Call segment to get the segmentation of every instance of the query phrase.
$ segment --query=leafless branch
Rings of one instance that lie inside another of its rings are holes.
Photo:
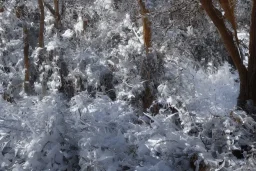
[[[44,3],[45,7],[51,12],[51,14],[55,16],[55,11],[50,4],[46,3]]]

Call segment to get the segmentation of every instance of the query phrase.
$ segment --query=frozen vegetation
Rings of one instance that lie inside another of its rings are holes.
[[[239,92],[239,77],[214,26],[208,19],[200,7],[199,2],[188,2],[180,0],[145,0],[145,6],[154,14],[147,16],[151,22],[152,44],[151,53],[146,53],[143,41],[144,32],[138,2],[130,0],[92,0],[60,1],[61,12],[61,28],[56,29],[55,18],[48,7],[45,7],[44,30],[44,48],[38,47],[39,16],[37,1],[8,1],[0,0],[0,12],[3,5],[5,10],[0,13],[0,92],[2,96],[0,100],[0,170],[27,171],[141,171],[240,171],[255,170],[256,163],[254,150],[256,123],[252,117],[236,106]],[[23,51],[24,25],[29,28],[29,50],[30,76],[33,83],[33,93],[26,93],[23,88],[25,75]],[[237,21],[245,23],[239,33],[239,37],[244,44],[248,44],[248,27],[249,21],[244,11],[238,11]],[[14,9],[22,5],[27,10],[23,17],[19,18],[15,14]],[[149,88],[153,97],[152,103],[147,109],[143,108]],[[238,0],[237,5],[244,10],[250,9],[248,2]],[[242,47],[246,64],[248,61],[248,49]],[[54,9],[53,1],[46,0],[43,2]]]

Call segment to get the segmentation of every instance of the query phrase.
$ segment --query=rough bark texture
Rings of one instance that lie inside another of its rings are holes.
[[[226,48],[230,55],[238,71],[240,80],[240,93],[238,99],[238,105],[242,105],[245,104],[246,100],[248,100],[248,93],[249,95],[248,86],[248,73],[246,68],[243,64],[243,62],[240,55],[238,46],[236,46],[236,44],[233,38],[233,34],[232,33],[226,26],[224,21],[224,17],[219,10],[214,7],[212,3],[212,0],[201,0],[201,3],[206,12],[217,28],[221,36]]]
[[[39,47],[42,47],[43,49],[44,45],[44,17],[45,19],[44,12],[44,5],[43,0],[38,0],[38,4],[40,11],[40,21],[39,36]]]
[[[144,3],[143,0],[138,0],[138,1],[140,8],[140,12],[142,17],[143,27],[143,31],[144,43],[146,50],[147,54],[148,53],[151,47],[151,24],[147,16],[147,15],[149,12],[146,8]]]
[[[24,58],[24,67],[25,71],[24,84],[24,92],[28,94],[29,95],[33,93],[34,87],[34,83],[32,79],[31,78],[31,67],[29,57],[29,29],[27,24],[25,21],[27,14],[27,10],[25,5],[22,5],[17,7],[16,6],[15,13],[17,17],[17,18],[21,19],[23,23],[22,22],[23,32],[23,42],[24,46],[23,50]]]
[[[145,81],[144,84],[145,91],[142,93],[142,102],[143,110],[146,111],[151,106],[153,101],[154,101],[155,97],[153,92],[154,92],[153,88],[149,85],[153,82],[152,76],[153,68],[149,68],[152,61],[151,46],[151,24],[147,16],[147,15],[149,12],[147,9],[143,0],[138,0],[138,2],[140,9],[140,13],[142,18],[143,30],[143,34],[144,44],[146,52],[146,57],[144,58],[143,59],[141,67],[141,78]]]
[[[59,0],[54,0],[54,5],[55,13],[54,17],[55,15],[55,25],[57,29],[59,29],[61,24],[60,20],[59,5]]]
[[[235,6],[236,0],[219,0],[221,6],[225,13],[224,16],[230,23],[232,26],[234,32],[234,36],[236,41],[236,44],[240,53],[241,56],[241,53],[239,47],[239,40],[237,34],[237,25],[235,15]]]
[[[248,73],[249,91],[249,98],[254,101],[254,105],[256,105],[256,0],[253,0],[253,5],[251,17],[250,38],[249,53],[250,53],[248,69]]]

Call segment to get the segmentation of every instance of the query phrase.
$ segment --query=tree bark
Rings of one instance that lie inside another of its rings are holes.
[[[29,52],[29,33],[27,23],[24,21],[25,19],[26,14],[25,9],[26,11],[25,5],[20,6],[16,7],[15,12],[17,18],[21,19],[23,23],[22,22],[23,32],[23,40],[24,48],[23,46],[24,64],[25,73],[24,80],[24,92],[28,94],[31,94],[33,91],[33,82],[30,81],[30,69]]]
[[[54,5],[55,13],[54,17],[55,15],[55,25],[58,31],[60,28],[61,23],[60,20],[59,5],[59,0],[54,0]]]
[[[253,0],[253,5],[251,17],[250,32],[250,38],[249,51],[250,57],[249,55],[248,73],[249,94],[249,98],[254,101],[254,105],[256,105],[256,0]]]
[[[40,11],[40,21],[39,36],[39,47],[43,48],[44,46],[44,20],[45,16],[44,15],[44,5],[43,0],[38,0],[38,4]]]
[[[24,89],[25,93],[29,94],[31,89],[29,75],[29,48],[28,35],[29,37],[28,32],[28,30],[26,25],[24,22],[23,27],[23,35],[24,47],[23,51],[24,49],[24,62],[25,72],[24,85]]]
[[[245,104],[246,100],[248,100],[249,96],[248,81],[247,82],[248,78],[247,70],[241,58],[238,47],[236,45],[235,41],[234,41],[232,32],[226,27],[225,23],[223,18],[224,18],[220,11],[214,7],[212,3],[213,3],[212,0],[200,0],[202,5],[206,12],[217,28],[225,45],[225,46],[231,57],[238,71],[240,80],[240,91],[238,99],[238,105],[243,104],[241,105]]]
[[[146,49],[146,53],[149,53],[149,51],[151,47],[151,24],[147,16],[147,15],[149,12],[146,8],[144,3],[143,0],[138,0],[138,1],[140,8],[140,12],[142,16],[143,28],[143,32],[144,44]]]
[[[140,9],[140,13],[142,18],[143,30],[143,34],[144,44],[146,52],[146,54],[145,58],[142,59],[141,70],[141,78],[145,81],[143,85],[144,85],[144,89],[145,89],[142,95],[142,106],[144,111],[146,112],[148,108],[150,108],[151,105],[155,98],[154,90],[153,89],[150,85],[151,84],[153,80],[152,76],[154,71],[153,72],[153,68],[150,68],[150,65],[153,60],[151,59],[153,55],[151,53],[151,46],[152,48],[151,39],[152,38],[151,31],[151,24],[149,20],[147,15],[149,12],[149,10],[147,9],[143,0],[138,0],[138,2]]]

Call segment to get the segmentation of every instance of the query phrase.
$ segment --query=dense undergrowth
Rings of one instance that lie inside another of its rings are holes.
[[[1,99],[1,170],[160,170],[190,170],[199,169],[246,170],[254,167],[254,137],[256,125],[254,120],[241,111],[232,110],[232,108],[228,111],[227,107],[235,105],[225,99],[237,93],[237,85],[228,93],[226,89],[222,90],[223,86],[228,86],[226,80],[221,79],[218,72],[205,79],[204,90],[208,88],[207,92],[196,89],[190,100],[184,96],[167,96],[173,88],[160,86],[158,92],[162,94],[159,102],[163,104],[158,115],[153,116],[149,113],[139,112],[126,101],[120,100],[113,101],[107,96],[98,91],[93,98],[86,92],[82,92],[73,97],[70,101],[64,100],[66,98],[57,92],[49,94],[41,99],[36,96],[25,96],[14,103],[9,103]],[[220,70],[228,79],[232,78],[227,65]],[[202,78],[202,73],[196,71],[193,78],[198,83]],[[225,98],[216,97],[221,91],[226,92]],[[228,83],[232,82],[236,85],[235,80],[229,80]],[[219,88],[217,93],[212,87]],[[199,101],[201,107],[197,108]]]
[[[71,171],[75,170],[90,171],[123,171],[127,170],[150,171],[163,171],[254,170],[255,164],[255,151],[254,147],[256,122],[244,112],[235,108],[239,89],[238,75],[234,68],[226,62],[227,55],[214,28],[205,16],[196,2],[189,4],[168,0],[147,1],[146,5],[153,14],[148,16],[152,26],[152,54],[146,55],[143,43],[143,31],[138,6],[135,1],[97,0],[88,0],[88,2],[81,1],[65,1],[65,11],[61,19],[62,29],[57,31],[54,26],[54,16],[46,9],[45,21],[45,48],[37,48],[38,19],[36,17],[37,8],[33,2],[26,2],[31,15],[25,20],[29,27],[30,37],[30,53],[31,73],[34,83],[34,92],[29,97],[23,90],[24,67],[23,54],[22,20],[17,18],[12,11],[15,5],[14,1],[4,2],[6,10],[0,14],[0,81],[0,92],[3,98],[0,98],[0,170],[31,170],[35,171],[52,170]],[[145,88],[146,83],[154,96],[152,106],[146,110],[142,108],[142,100],[147,92]],[[247,27],[240,31],[244,42],[248,43]],[[240,11],[238,20],[247,23],[246,16]],[[247,3],[239,1],[238,5],[249,8]],[[150,72],[151,80],[143,79]],[[177,6],[188,7],[176,10]],[[247,49],[243,49],[246,57]],[[167,13],[171,8],[172,14]],[[87,26],[83,25],[86,20]],[[192,17],[188,18],[189,13]]]

